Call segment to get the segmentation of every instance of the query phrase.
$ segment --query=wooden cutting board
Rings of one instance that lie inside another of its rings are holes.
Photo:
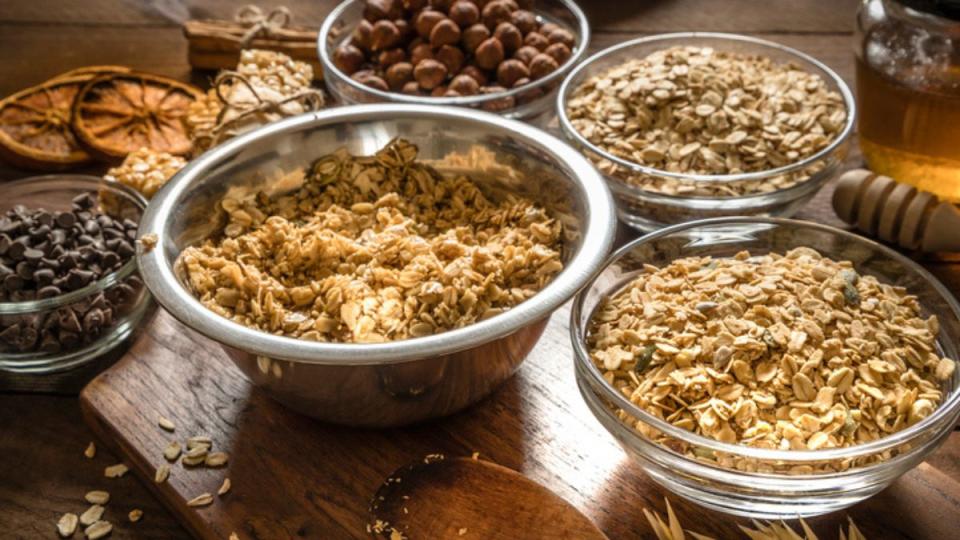
[[[80,395],[84,415],[103,442],[115,446],[137,476],[174,512],[198,539],[225,539],[234,531],[242,538],[281,540],[291,538],[365,538],[369,500],[384,478],[401,465],[430,453],[465,456],[478,451],[481,458],[515,469],[548,487],[580,509],[611,538],[649,538],[652,534],[640,509],[647,507],[663,513],[665,491],[644,475],[586,409],[576,389],[566,322],[570,313],[566,307],[553,316],[542,339],[517,374],[490,397],[453,417],[409,428],[376,431],[352,429],[324,424],[287,410],[250,385],[215,343],[192,332],[161,311],[145,327],[139,339],[116,365],[92,381]],[[956,439],[939,452],[954,456],[925,463],[879,495],[848,512],[870,538],[942,539],[956,537],[956,519],[960,514],[960,471],[955,462]],[[153,483],[155,468],[165,462],[161,452],[169,440],[208,434],[217,449],[230,453],[230,464],[224,469],[186,470],[177,463],[166,484]],[[710,511],[670,496],[681,522],[690,529],[722,538],[742,538],[735,525],[744,521]],[[185,502],[203,492],[215,493],[225,475],[231,479],[233,490],[207,508],[189,508]],[[835,538],[846,512],[811,520],[822,539]],[[156,425],[160,413],[175,422],[176,433],[167,433]]]

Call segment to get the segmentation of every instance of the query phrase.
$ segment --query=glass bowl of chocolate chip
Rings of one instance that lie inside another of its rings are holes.
[[[0,202],[0,370],[22,373],[48,373],[66,370],[91,361],[125,341],[148,310],[151,298],[138,277],[135,256],[137,227],[146,202],[141,195],[123,185],[90,176],[64,174],[29,178],[5,184]]]
[[[475,107],[512,118],[536,119],[551,110],[554,96],[564,77],[585,56],[590,36],[588,20],[573,0],[548,0],[530,1],[496,0],[485,2],[464,0],[347,0],[334,9],[322,25],[318,39],[318,48],[327,88],[337,100],[346,103],[387,102]]]
[[[560,127],[569,142],[580,149],[603,174],[617,201],[620,220],[632,227],[647,232],[664,226],[697,219],[743,215],[790,217],[817,193],[822,186],[839,173],[848,154],[856,106],[847,84],[829,67],[805,53],[773,42],[734,34],[687,32],[638,38],[600,51],[578,65],[563,83],[556,104]]]
[[[694,221],[653,232],[619,249],[573,302],[571,330],[579,389],[590,411],[652,479],[666,488],[701,505],[727,513],[767,519],[787,519],[833,512],[869,498],[918,465],[952,434],[960,413],[960,349],[960,304],[943,284],[910,258],[859,235],[817,223],[778,218],[736,217]]]

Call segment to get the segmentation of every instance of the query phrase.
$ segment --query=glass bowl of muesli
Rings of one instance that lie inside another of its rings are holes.
[[[794,214],[840,171],[849,150],[856,105],[847,84],[829,67],[807,54],[774,42],[733,34],[687,32],[648,36],[621,43],[598,52],[580,64],[563,82],[556,104],[560,128],[568,142],[580,149],[603,174],[617,202],[620,220],[643,232],[696,219],[744,215],[788,217]]]
[[[602,264],[612,245],[616,222],[612,198],[591,164],[560,140],[526,124],[472,109],[411,105],[382,104],[347,106],[276,122],[221,145],[191,163],[155,196],[145,214],[139,233],[152,236],[155,248],[139,252],[141,274],[160,304],[184,324],[220,343],[250,380],[281,403],[318,419],[356,426],[396,426],[450,414],[478,401],[511,376],[539,339],[553,311],[572,298]]]
[[[952,432],[960,413],[960,370],[955,369],[960,347],[960,305],[944,285],[909,258],[868,239],[821,224],[776,218],[716,218],[666,228],[623,246],[573,302],[571,330],[579,389],[591,412],[653,479],[669,490],[715,510],[752,517],[781,518],[816,515],[844,508],[872,496],[925,459]]]

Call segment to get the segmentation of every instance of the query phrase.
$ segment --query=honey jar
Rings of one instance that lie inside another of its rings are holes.
[[[859,142],[868,166],[874,171],[933,193],[942,199],[960,203],[960,0],[863,0],[858,15],[856,37],[856,82]]]

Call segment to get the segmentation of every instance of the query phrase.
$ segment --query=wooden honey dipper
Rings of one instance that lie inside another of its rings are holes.
[[[960,209],[948,202],[942,201],[932,194],[865,169],[854,169],[843,174],[838,181],[832,202],[835,211],[840,218],[863,232],[908,249],[918,249],[925,252],[942,251],[960,251]]]

